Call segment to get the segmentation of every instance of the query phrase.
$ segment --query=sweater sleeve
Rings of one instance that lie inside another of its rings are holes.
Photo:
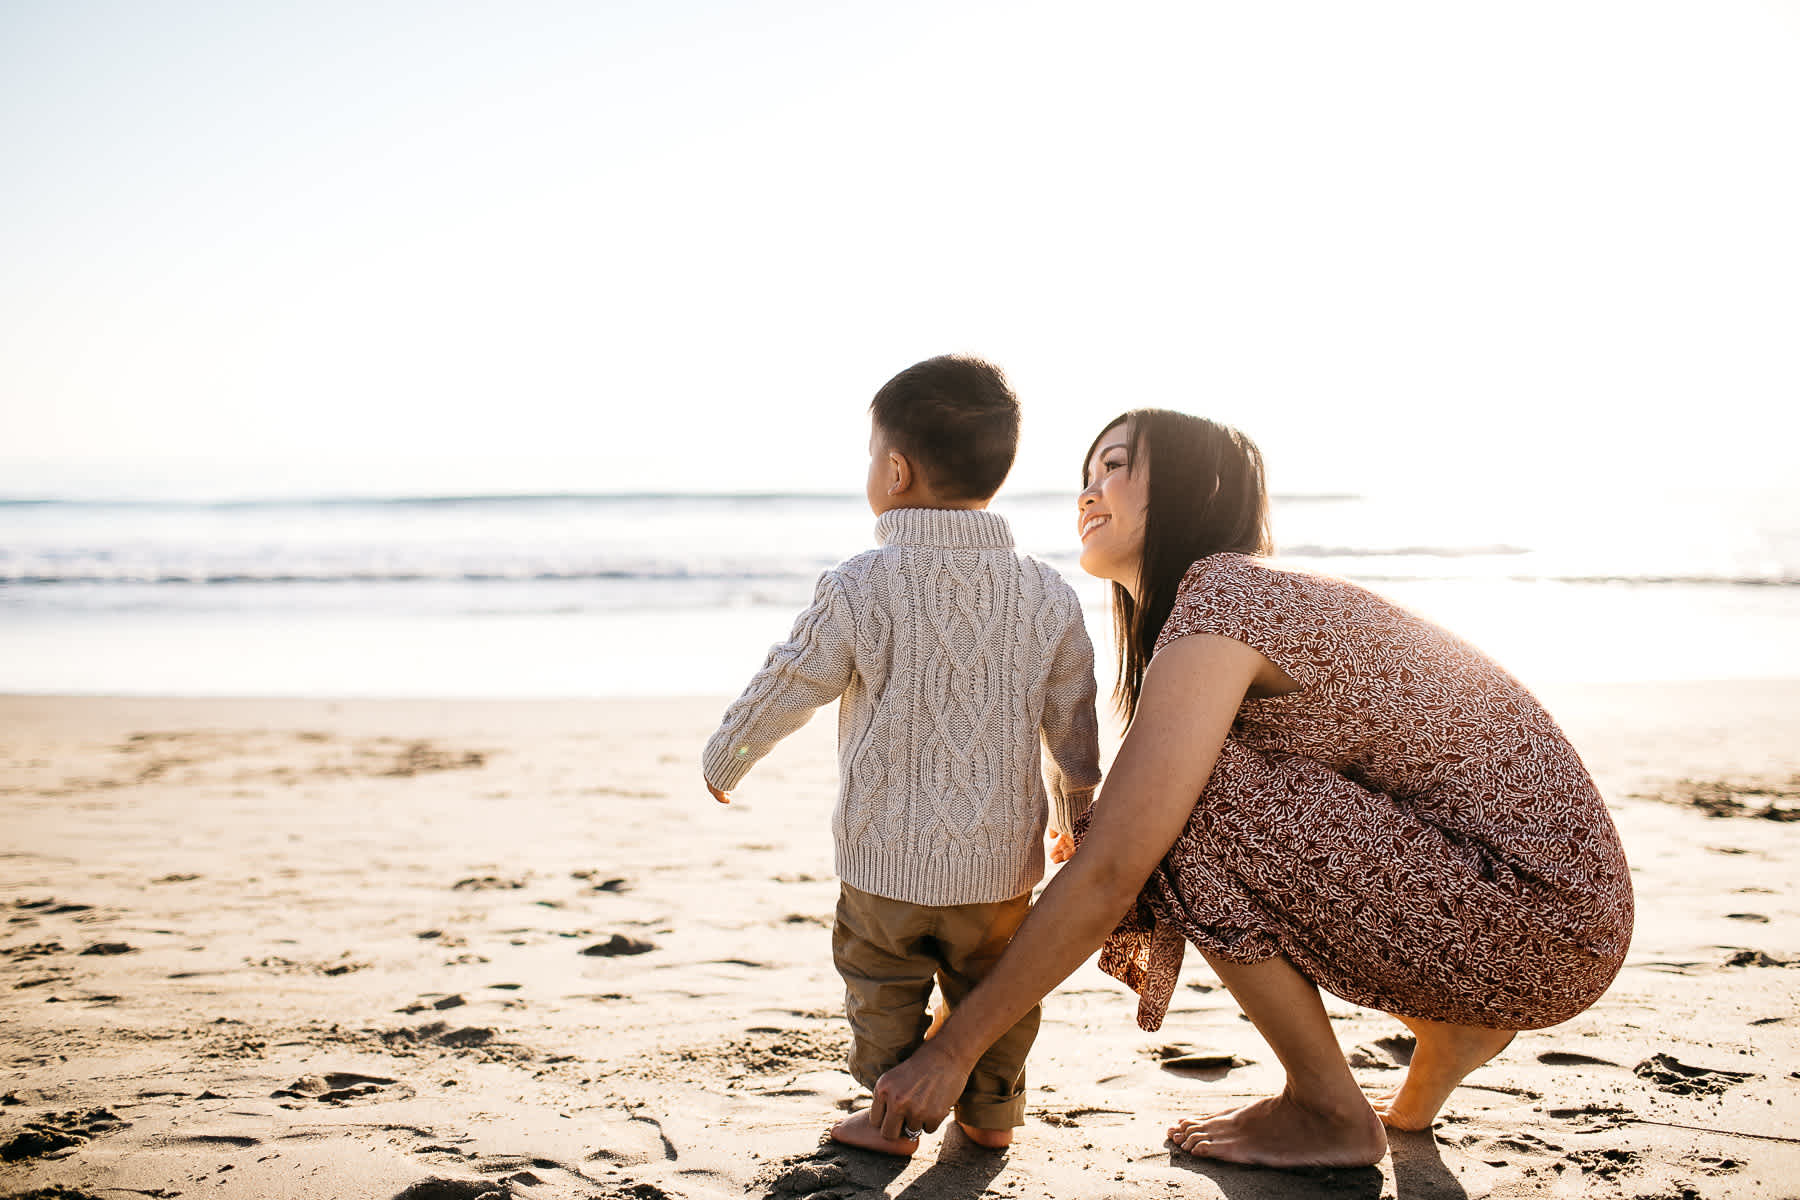
[[[1049,766],[1052,828],[1072,834],[1077,819],[1087,810],[1100,780],[1094,656],[1076,595],[1065,583],[1060,610],[1064,617],[1062,633],[1055,645],[1046,688],[1041,734]]]
[[[730,791],[775,744],[805,724],[817,708],[838,698],[848,688],[854,663],[855,623],[850,601],[835,570],[821,575],[812,604],[798,617],[788,641],[772,647],[767,660],[739,698],[727,709],[720,726],[705,747],[702,759],[705,780],[721,791]]]

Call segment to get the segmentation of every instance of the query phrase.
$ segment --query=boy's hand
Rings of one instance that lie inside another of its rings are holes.
[[[729,794],[721,791],[709,782],[706,785],[708,791],[717,802],[728,805],[731,803]]]
[[[1052,829],[1049,833],[1050,843],[1049,856],[1052,863],[1060,864],[1068,861],[1075,852],[1075,844],[1070,834]]]

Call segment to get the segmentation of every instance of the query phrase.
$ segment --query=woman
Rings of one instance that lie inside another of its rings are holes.
[[[1099,964],[1140,993],[1139,1024],[1159,1028],[1187,940],[1195,944],[1281,1061],[1288,1079],[1279,1096],[1174,1125],[1169,1138],[1192,1154],[1271,1166],[1374,1164],[1386,1151],[1385,1127],[1424,1130],[1465,1075],[1503,1050],[1517,1031],[1561,1023],[1597,1000],[1622,964],[1633,919],[1629,875],[1615,830],[1592,780],[1554,722],[1522,685],[1464,641],[1344,580],[1271,567],[1261,454],[1236,430],[1167,410],[1134,410],[1109,425],[1089,449],[1078,504],[1082,568],[1112,582],[1126,735],[1073,859],[1051,883],[996,968],[916,1054],[879,1080],[870,1117],[890,1138],[937,1127],[983,1048],[1104,943]],[[1371,1104],[1349,1073],[1318,990],[1397,1016],[1417,1037],[1404,1085]]]

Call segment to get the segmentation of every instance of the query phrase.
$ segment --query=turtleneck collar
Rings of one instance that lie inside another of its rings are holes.
[[[1011,548],[1014,544],[1010,529],[1004,517],[986,510],[902,508],[887,511],[878,518],[875,530],[880,545],[909,545],[964,548]]]

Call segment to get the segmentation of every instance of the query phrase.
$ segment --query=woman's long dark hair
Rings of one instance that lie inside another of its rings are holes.
[[[1134,716],[1142,681],[1155,641],[1170,613],[1180,580],[1196,560],[1225,551],[1264,556],[1272,551],[1262,453],[1248,437],[1226,425],[1169,409],[1133,409],[1106,423],[1083,458],[1083,487],[1087,487],[1086,469],[1105,432],[1123,423],[1126,427],[1130,471],[1149,470],[1143,552],[1139,572],[1141,604],[1120,584],[1113,583],[1111,604],[1119,664],[1114,700],[1128,726]]]

